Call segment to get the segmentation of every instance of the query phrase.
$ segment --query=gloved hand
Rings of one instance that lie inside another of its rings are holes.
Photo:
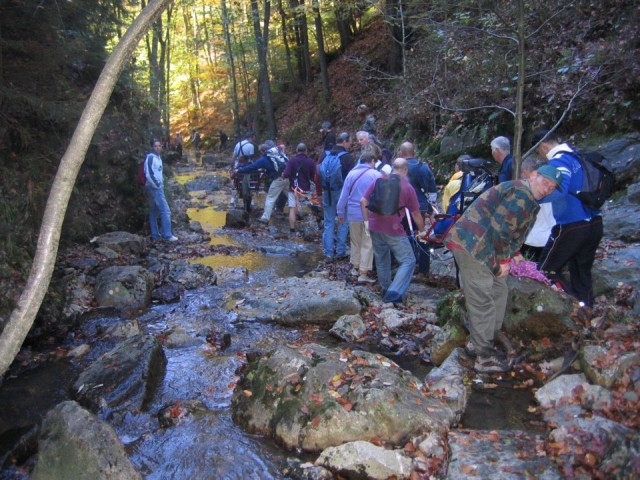
[[[367,237],[371,236],[370,235],[369,226],[369,222],[370,221],[366,220],[364,222],[365,227],[364,232]]]

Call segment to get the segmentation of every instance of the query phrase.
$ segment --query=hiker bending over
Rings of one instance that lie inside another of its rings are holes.
[[[510,368],[502,354],[494,348],[494,340],[499,333],[505,316],[508,291],[506,282],[511,258],[521,259],[519,251],[535,220],[539,208],[538,201],[553,192],[561,182],[561,173],[554,167],[547,165],[540,168],[531,180],[508,181],[491,188],[480,195],[465,211],[446,236],[444,243],[453,254],[459,268],[461,286],[464,292],[469,325],[470,339],[465,349],[467,356],[476,357],[474,369],[480,373],[506,372]]]
[[[380,178],[371,184],[360,201],[362,215],[366,228],[370,231],[378,278],[383,294],[383,301],[398,304],[402,302],[410,284],[416,263],[414,252],[410,241],[405,232],[402,221],[405,216],[405,208],[409,211],[419,230],[424,230],[424,223],[415,191],[407,179],[408,169],[408,164],[405,158],[395,158],[393,165],[393,171],[391,175]],[[395,277],[391,279],[391,253],[399,264]]]

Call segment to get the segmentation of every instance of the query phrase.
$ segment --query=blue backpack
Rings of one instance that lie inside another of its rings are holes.
[[[330,154],[325,156],[318,170],[321,182],[321,185],[324,190],[339,190],[342,188],[344,181],[342,174],[342,165],[339,159],[348,152],[343,151],[336,154]]]

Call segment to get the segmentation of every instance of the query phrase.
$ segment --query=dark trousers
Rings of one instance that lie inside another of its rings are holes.
[[[405,231],[409,237],[416,257],[416,269],[417,273],[428,275],[430,269],[430,253],[428,244],[419,242],[414,235],[418,232],[418,228],[412,217],[407,218],[405,215],[402,222]],[[411,221],[414,233],[412,236],[408,221]]]
[[[544,272],[550,280],[558,284],[568,293],[590,307],[593,303],[592,280],[591,271],[596,251],[603,234],[602,216],[595,216],[589,221],[581,221],[568,224],[554,226],[547,244],[544,249],[538,264],[538,269]],[[568,285],[562,271],[565,266],[569,269],[570,280]]]

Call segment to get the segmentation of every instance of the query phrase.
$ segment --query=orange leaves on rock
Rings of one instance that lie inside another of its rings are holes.
[[[463,465],[460,469],[461,473],[465,475],[473,476],[477,476],[477,467],[476,467],[472,465]]]
[[[320,417],[315,417],[310,421],[311,425],[313,428],[317,428],[318,427],[321,420]]]
[[[341,374],[335,374],[328,383],[329,387],[336,389],[342,386],[346,383],[346,381],[342,376]]]
[[[353,406],[351,402],[346,399],[342,397],[338,397],[337,399],[336,397],[337,402],[342,406],[344,410],[348,412],[352,410]]]
[[[495,442],[499,441],[501,437],[500,436],[497,431],[493,430],[487,434],[487,439],[493,442]]]

